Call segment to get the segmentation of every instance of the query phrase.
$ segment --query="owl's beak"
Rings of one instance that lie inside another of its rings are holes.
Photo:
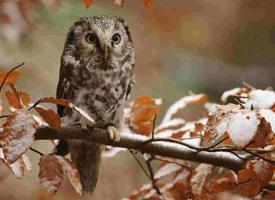
[[[104,60],[106,61],[108,57],[109,51],[108,47],[105,45],[104,46]]]

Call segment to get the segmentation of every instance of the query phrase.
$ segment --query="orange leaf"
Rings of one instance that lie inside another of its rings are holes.
[[[9,91],[8,90],[5,94],[7,98],[10,105],[11,106],[14,108],[19,109],[23,108],[23,107],[20,102],[19,100],[13,92]],[[23,104],[26,106],[31,102],[31,100],[29,96],[30,95],[25,92],[21,91],[19,91],[19,95]]]
[[[153,0],[143,0],[143,4],[144,3],[146,7],[151,7],[153,2]]]
[[[47,98],[43,98],[38,101],[41,103],[51,103],[67,107],[71,107],[71,102],[69,100],[63,99],[58,99],[51,97],[45,97]]]
[[[251,198],[255,196],[260,192],[262,188],[266,186],[272,178],[273,172],[273,166],[269,163],[265,161],[261,160],[257,160],[259,161],[250,161],[247,169],[241,170],[238,172],[237,176],[234,176],[232,172],[227,172],[223,174],[218,176],[211,181],[210,186],[209,188],[211,192],[216,193],[221,192],[228,191],[242,195],[242,196],[251,197]]]
[[[94,0],[83,0],[83,2],[85,5],[87,9],[92,5],[93,1]]]
[[[17,78],[19,78],[22,74],[22,72],[18,71],[12,71],[6,79],[5,82],[5,84],[14,84]],[[3,82],[8,73],[9,72],[0,72],[0,84],[1,86]]]
[[[6,122],[3,126],[4,130],[3,134],[1,134],[1,138],[3,139],[3,149],[5,157],[6,160],[11,164],[21,157],[21,155],[27,151],[34,141],[34,134],[36,131],[36,124],[34,119],[33,118],[31,113],[27,110],[23,109],[19,109],[12,113],[10,117],[8,117]]]
[[[159,111],[159,106],[153,98],[146,96],[141,96],[137,97],[134,103],[131,108],[130,127],[138,134],[145,135],[149,136],[152,132],[153,128],[154,119],[156,115]]]
[[[57,191],[63,180],[63,174],[64,174],[62,166],[59,161],[57,156],[53,155],[45,155],[40,158],[40,164],[39,162],[40,169],[39,176],[40,180],[40,184],[49,192],[55,194]]]
[[[35,107],[35,109],[40,115],[49,125],[57,130],[60,130],[61,126],[61,120],[58,114],[56,113],[51,109],[45,109],[41,107]]]

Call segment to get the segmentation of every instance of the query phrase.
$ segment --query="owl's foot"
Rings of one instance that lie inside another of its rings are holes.
[[[107,129],[107,131],[109,135],[110,140],[117,142],[121,141],[120,140],[120,136],[119,132],[117,128],[113,126],[108,126]]]

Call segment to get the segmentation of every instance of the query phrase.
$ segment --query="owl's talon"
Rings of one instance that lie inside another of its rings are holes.
[[[110,140],[117,142],[121,141],[120,140],[120,136],[119,132],[116,127],[112,126],[108,126],[107,129],[107,131],[109,135]]]

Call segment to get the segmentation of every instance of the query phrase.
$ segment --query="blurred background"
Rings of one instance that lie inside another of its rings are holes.
[[[17,82],[20,88],[29,92],[33,101],[46,96],[55,96],[55,92],[59,73],[59,63],[67,30],[74,21],[83,16],[100,15],[118,15],[124,17],[130,26],[136,52],[136,67],[135,72],[137,81],[132,94],[132,99],[138,95],[147,95],[157,98],[161,97],[163,101],[160,117],[168,106],[179,98],[187,94],[189,89],[196,93],[206,92],[212,100],[217,100],[224,90],[243,85],[243,81],[257,88],[264,88],[275,85],[275,0],[269,0],[160,0],[154,1],[150,7],[146,7],[141,0],[125,0],[122,8],[114,6],[111,0],[95,0],[90,8],[86,9],[81,0],[0,0],[0,70],[7,70],[22,62],[26,63],[22,69],[24,76]],[[147,179],[129,153],[125,152],[112,158],[103,160],[98,186],[95,193],[95,199],[114,200],[126,197],[133,191],[149,180]],[[28,152],[33,164],[33,171],[26,174],[23,179],[17,180],[4,166],[0,164],[0,199],[52,199],[39,187],[38,170],[38,162],[39,156],[32,152]],[[80,199],[73,190],[68,181],[64,181],[58,193],[53,199]],[[52,144],[45,142],[36,142],[35,147],[46,153],[51,152]]]

